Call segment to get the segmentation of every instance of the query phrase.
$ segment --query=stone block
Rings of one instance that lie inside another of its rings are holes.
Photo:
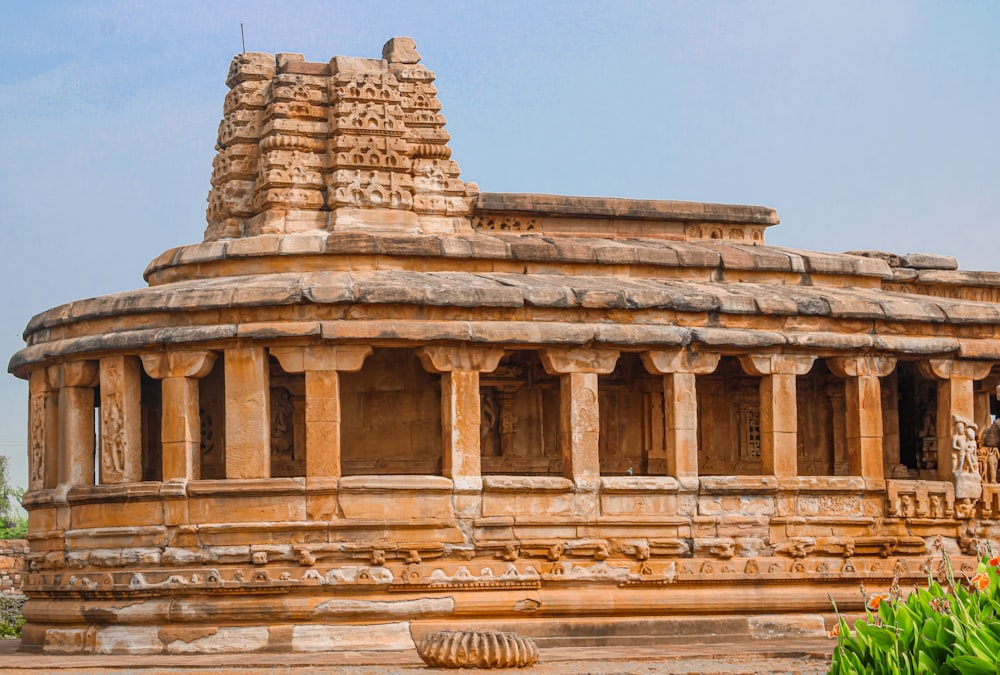
[[[417,64],[422,59],[416,48],[415,41],[409,37],[394,37],[386,42],[382,50],[382,58],[392,64]]]
[[[698,513],[707,516],[716,516],[730,514],[737,514],[749,516],[770,515],[775,514],[775,503],[774,498],[768,495],[715,495],[711,496],[703,496],[698,499]]]
[[[821,638],[827,635],[824,618],[817,614],[807,614],[797,615],[784,614],[780,615],[756,615],[748,618],[749,630],[753,639],[760,640],[795,637],[802,638]]]
[[[338,625],[308,624],[296,625],[293,630],[292,639],[292,648],[293,652],[356,651],[399,651],[415,649],[408,620],[389,623],[360,625]]]
[[[720,515],[717,519],[715,530],[718,536],[723,537],[741,538],[754,537],[767,538],[769,531],[770,522],[768,517],[764,515],[753,516],[731,515]]]
[[[926,253],[910,253],[901,257],[899,264],[904,267],[925,270],[957,270],[959,267],[957,257],[938,254]]]
[[[268,647],[270,639],[268,626],[224,626],[212,631],[199,631],[208,634],[198,635],[198,630],[191,630],[189,635],[184,635],[174,627],[161,629],[161,637],[166,644],[166,652],[170,654],[205,654],[238,652],[243,653],[259,651]],[[168,642],[163,633],[168,633],[172,639]]]
[[[500,493],[488,492],[483,495],[482,506],[484,517],[517,514],[529,514],[551,516],[571,515],[575,510],[575,499],[572,493],[555,494],[507,493]]]
[[[157,654],[163,650],[163,644],[159,639],[157,626],[105,626],[97,629],[93,651],[98,654]]]

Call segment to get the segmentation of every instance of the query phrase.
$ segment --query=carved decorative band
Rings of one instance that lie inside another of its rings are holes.
[[[418,158],[445,159],[449,159],[452,153],[451,149],[445,144],[411,144],[409,148],[409,153],[411,157]]]
[[[308,137],[279,134],[275,134],[261,139],[260,144],[260,149],[265,152],[273,150],[290,150],[294,149],[303,150],[311,152],[324,152],[326,149],[326,140]]]

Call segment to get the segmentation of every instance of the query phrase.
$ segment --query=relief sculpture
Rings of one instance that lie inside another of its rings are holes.
[[[29,412],[30,427],[29,432],[29,448],[30,482],[39,486],[43,484],[45,473],[45,418],[45,401],[44,396],[37,395],[30,397]]]

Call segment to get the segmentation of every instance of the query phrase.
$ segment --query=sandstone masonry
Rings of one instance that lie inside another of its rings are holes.
[[[437,630],[512,631],[552,643],[667,642],[706,633],[744,638],[826,634],[832,596],[843,611],[861,610],[860,588],[919,583],[942,570],[946,553],[959,574],[970,572],[987,546],[1000,551],[1000,428],[995,421],[1000,380],[1000,272],[965,272],[947,256],[859,251],[837,254],[768,246],[764,234],[779,218],[770,207],[486,192],[459,177],[434,84],[411,39],[393,38],[378,59],[339,57],[313,64],[294,54],[239,54],[230,67],[209,197],[204,241],[165,251],[144,271],[148,287],[65,304],[31,318],[8,370],[29,382],[29,514],[24,647],[48,653],[180,653],[409,649]]]

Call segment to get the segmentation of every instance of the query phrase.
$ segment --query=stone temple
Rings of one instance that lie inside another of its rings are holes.
[[[1000,365],[1000,272],[962,272],[952,257],[863,251],[833,254],[768,246],[764,234],[779,218],[768,207],[483,192],[459,176],[433,80],[410,39],[394,38],[377,58],[340,57],[314,64],[295,54],[243,53],[232,60],[213,170],[204,241],[165,251],[146,268],[148,287],[62,305],[32,318],[8,370],[29,382],[29,536],[25,648],[48,652],[151,653],[275,650],[411,649],[420,636],[447,626],[512,630],[548,644],[667,643],[710,634],[742,637],[824,634],[832,624],[831,595],[843,612],[861,611],[861,583],[871,590],[926,581],[947,555],[961,576],[990,542],[1000,551],[997,400]]]

